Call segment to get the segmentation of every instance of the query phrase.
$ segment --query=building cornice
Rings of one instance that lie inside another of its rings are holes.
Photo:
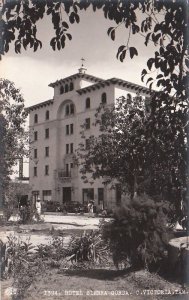
[[[78,78],[82,79],[82,78],[90,81],[94,83],[95,81],[95,83],[104,80],[101,78],[95,77],[95,76],[83,73],[77,73],[75,74],[74,74],[68,77],[61,79],[49,84],[49,86],[54,88],[55,87],[65,83],[68,82],[72,81],[74,79],[78,79]]]
[[[132,89],[135,91],[139,92],[143,92],[147,94],[151,94],[152,92],[147,88],[137,84],[117,78],[110,78],[112,79],[103,80],[90,86],[77,90],[77,93],[80,95],[84,94],[88,92],[94,91],[94,90],[102,88],[106,86],[109,86],[110,84],[117,85],[124,87],[127,87]]]
[[[27,111],[30,112],[37,109],[48,106],[53,104],[53,99],[51,99],[46,101],[45,101],[35,105],[31,106],[27,108]]]

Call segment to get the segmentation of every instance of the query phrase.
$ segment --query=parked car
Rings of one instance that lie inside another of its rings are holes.
[[[63,206],[63,211],[65,211],[71,213],[78,213],[85,212],[85,206],[79,202],[77,201],[69,201],[71,202],[64,203]]]
[[[61,210],[61,206],[59,202],[57,201],[47,201],[45,204],[44,210],[48,212],[60,212]]]

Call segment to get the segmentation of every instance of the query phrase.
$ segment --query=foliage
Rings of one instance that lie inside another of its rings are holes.
[[[23,299],[27,290],[34,281],[39,273],[44,272],[46,268],[51,267],[59,267],[60,265],[59,261],[65,257],[66,250],[63,246],[63,237],[61,237],[54,235],[50,241],[49,245],[45,245],[41,244],[36,247],[30,243],[30,237],[25,241],[15,235],[11,235],[7,237],[8,241],[5,244],[0,241],[0,244],[2,252],[2,263],[3,263],[1,271],[2,272],[1,277],[4,278],[10,277],[13,278],[13,287],[16,288],[16,295],[14,295],[14,299],[17,300]]]
[[[28,224],[32,223],[36,221],[37,223],[42,222],[43,222],[43,220],[39,214],[37,213],[36,209],[33,205],[31,201],[26,205],[21,207],[19,213],[20,219],[19,223],[20,222],[23,224]]]
[[[47,260],[51,259],[54,261],[59,261],[64,258],[65,258],[66,252],[64,245],[63,238],[62,236],[58,236],[54,234],[49,244],[48,245],[44,245],[42,244],[37,246],[36,252],[38,257],[44,259],[42,260]]]
[[[32,199],[27,199],[27,201],[24,206],[20,204],[20,200],[22,199],[23,192],[25,187],[25,191],[27,194],[27,187],[18,182],[9,182],[9,183],[6,188],[5,193],[4,211],[4,215],[6,219],[7,222],[13,214],[14,216],[16,212],[19,216],[19,220],[17,221],[23,224],[30,223],[34,222],[34,217],[38,222],[42,221],[41,216],[38,215],[36,209],[32,203]]]
[[[117,265],[124,259],[128,261],[132,267],[138,267],[136,268],[144,267],[148,268],[155,264],[159,263],[163,259],[168,241],[169,235],[169,230],[167,227],[167,207],[164,201],[160,201],[158,202],[153,200],[146,196],[137,197],[132,200],[125,203],[125,206],[118,209],[113,220],[105,223],[102,226],[103,238],[110,247],[115,265]]]
[[[5,215],[7,222],[11,216],[16,213],[16,214],[19,213],[19,204],[22,197],[24,191],[27,193],[26,187],[21,184],[22,183],[16,182],[10,182],[6,188],[5,193],[4,213],[4,217]]]
[[[151,43],[157,47],[153,57],[150,57],[147,62],[147,70],[142,70],[142,78],[148,74],[149,76],[147,82],[151,86],[154,78],[153,73],[153,67],[157,72],[155,73],[157,85],[162,87],[167,93],[176,92],[177,96],[182,101],[188,97],[188,90],[187,85],[188,77],[187,72],[189,65],[188,52],[188,32],[187,1],[161,0],[140,0],[136,1],[132,0],[124,0],[108,1],[104,0],[96,1],[91,0],[73,1],[62,0],[60,1],[40,1],[36,0],[28,1],[23,1],[14,0],[10,1],[4,1],[1,24],[3,45],[1,53],[8,52],[10,44],[14,42],[15,49],[16,53],[20,53],[22,48],[26,49],[29,47],[36,51],[42,47],[42,43],[37,36],[37,24],[44,16],[48,16],[51,20],[56,35],[51,39],[50,44],[53,50],[60,50],[64,48],[67,41],[71,40],[72,36],[69,31],[70,25],[80,22],[80,11],[86,10],[92,7],[93,11],[102,10],[105,18],[112,21],[116,24],[107,29],[107,33],[114,42],[117,30],[120,26],[124,27],[128,32],[127,42],[118,48],[117,57],[122,63],[129,52],[130,59],[137,55],[140,49],[137,50],[132,43],[132,36],[137,35],[143,36],[146,47]]]
[[[9,175],[11,175],[13,171],[12,167],[16,164],[18,159],[23,157],[27,153],[26,150],[27,133],[25,131],[25,124],[27,113],[24,107],[24,100],[20,92],[20,90],[15,87],[14,83],[8,80],[4,79],[0,79],[0,135],[1,145],[0,163],[1,167],[0,172],[0,181],[4,191],[9,181]]]
[[[106,258],[107,247],[102,241],[100,232],[92,232],[88,234],[84,234],[80,237],[72,237],[68,245],[64,245],[64,237],[54,234],[50,240],[49,244],[45,245],[41,244],[36,247],[31,244],[29,238],[25,241],[13,235],[7,236],[8,242],[5,244],[1,243],[2,249],[6,248],[4,255],[6,268],[4,268],[2,276],[5,278],[9,277],[13,278],[13,287],[16,288],[16,295],[14,295],[14,300],[23,299],[29,287],[34,281],[39,273],[45,272],[46,269],[51,268],[58,268],[62,265],[70,268],[68,261],[72,260],[71,266],[79,265],[83,267],[82,263],[87,263],[88,267],[90,263],[95,263],[102,262]]]
[[[4,276],[13,278],[13,287],[16,288],[16,295],[14,295],[14,299],[23,299],[25,293],[31,284],[35,279],[37,273],[41,272],[43,269],[43,264],[38,258],[34,259],[34,251],[33,253],[34,246],[30,243],[30,239],[24,241],[13,235],[9,235],[11,236],[7,237],[8,241],[6,244],[6,266],[7,264],[6,270]]]
[[[3,240],[0,240],[0,255],[1,253],[0,260],[0,266],[1,264],[0,273],[0,278],[1,280],[4,276],[6,264],[6,244],[1,241]]]
[[[12,216],[15,211],[18,211],[18,201],[20,194],[20,188],[17,187],[19,186],[9,184],[6,190],[6,197],[4,205],[4,215],[7,221],[8,221],[11,216]]]
[[[122,192],[129,193],[132,199],[135,194],[146,193],[155,199],[158,197],[162,200],[169,200],[173,209],[171,219],[176,222],[178,215],[182,219],[181,204],[184,198],[186,187],[186,169],[187,159],[185,117],[185,113],[180,110],[173,111],[165,106],[159,105],[156,101],[156,107],[153,106],[155,102],[147,103],[148,100],[138,96],[131,101],[123,97],[118,98],[114,106],[105,106],[101,105],[97,111],[95,125],[99,127],[100,133],[97,137],[93,136],[87,137],[87,149],[86,144],[85,128],[82,132],[82,138],[85,140],[79,146],[78,155],[83,181],[92,183],[97,178],[103,178],[104,184],[110,184],[114,187],[117,183],[121,184]]]
[[[73,236],[72,236],[67,249],[67,253],[66,256],[68,261],[70,261],[75,264],[80,263],[88,262],[89,264],[91,263],[96,264],[104,262],[102,261],[107,261],[108,255],[109,253],[107,245],[105,245],[102,239],[101,232],[99,231],[92,231],[89,233],[85,233],[80,236],[81,237]]]

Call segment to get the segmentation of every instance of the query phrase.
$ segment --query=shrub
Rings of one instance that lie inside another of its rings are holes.
[[[67,251],[64,247],[63,236],[57,236],[54,234],[48,245],[44,245],[42,244],[37,246],[36,251],[36,256],[43,259],[44,260],[48,260],[49,258],[55,261],[58,261],[64,258],[65,258]]]
[[[9,235],[11,236],[7,237],[8,241],[6,244],[6,267],[4,270],[4,277],[13,277],[13,286],[17,291],[13,298],[19,300],[23,299],[26,291],[35,279],[37,274],[43,270],[43,266],[42,261],[38,258],[36,258],[33,250],[34,246],[30,242],[30,238],[26,242],[13,235]]]
[[[96,264],[106,261],[109,255],[109,251],[107,246],[102,239],[101,232],[99,231],[92,231],[89,233],[85,233],[80,236],[81,237],[73,236],[72,236],[67,249],[67,255],[66,253],[67,260],[71,261],[73,263],[88,263],[89,266],[91,263]]]
[[[103,237],[108,244],[112,253],[114,264],[118,267],[119,262],[127,259],[132,267],[144,267],[148,268],[156,263],[160,262],[163,259],[168,241],[169,233],[167,214],[168,209],[164,201],[156,202],[146,196],[142,196],[128,201],[125,206],[119,208],[116,212],[113,220],[109,222],[104,222],[101,227]]]

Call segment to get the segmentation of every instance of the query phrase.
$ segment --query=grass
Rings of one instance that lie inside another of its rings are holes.
[[[52,300],[56,299],[57,300],[64,299],[69,300],[78,298],[82,300],[95,299],[116,299],[118,300],[123,299],[134,300],[159,299],[157,300],[166,299],[170,299],[170,296],[148,295],[148,291],[154,291],[158,289],[164,291],[169,290],[173,291],[180,288],[180,286],[167,282],[155,274],[152,274],[146,271],[118,270],[99,269],[81,270],[68,270],[55,269],[46,271],[45,276],[42,275],[38,277],[36,282],[29,289],[25,299],[28,300],[45,300],[47,299]],[[178,300],[184,299],[179,296],[181,295],[176,295]]]

